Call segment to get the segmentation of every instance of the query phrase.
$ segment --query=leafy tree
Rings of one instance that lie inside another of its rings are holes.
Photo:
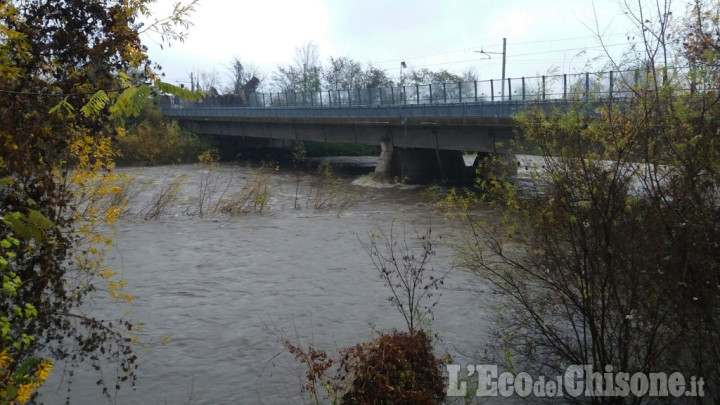
[[[21,381],[26,376],[38,376],[24,382],[39,385],[48,369],[48,361],[40,359],[40,353],[55,359],[89,360],[99,369],[102,356],[117,360],[122,371],[117,381],[133,380],[136,357],[132,349],[132,324],[128,321],[108,323],[87,315],[83,308],[98,289],[106,291],[113,299],[130,300],[115,272],[103,266],[103,258],[110,240],[97,230],[100,223],[113,223],[124,203],[113,204],[103,199],[116,189],[117,176],[105,172],[114,166],[111,138],[126,116],[137,115],[153,89],[175,92],[183,96],[194,96],[189,92],[157,81],[139,37],[141,32],[154,33],[164,39],[183,39],[177,28],[188,27],[187,15],[194,9],[195,1],[185,5],[177,4],[171,16],[144,27],[138,19],[149,17],[148,0],[129,1],[105,0],[39,2],[5,0],[0,3],[0,135],[0,235],[6,235],[0,251],[2,276],[12,284],[5,284],[0,300],[0,313],[4,314],[0,360],[2,401],[22,400],[29,386]],[[141,72],[146,83],[134,84],[129,71]]]
[[[362,87],[363,79],[363,71],[361,63],[347,57],[333,58],[332,56],[328,61],[329,66],[324,69],[322,74],[325,88],[334,90],[353,89]]]
[[[319,64],[319,54],[318,45],[313,42],[308,42],[302,46],[295,48],[295,53],[294,64],[286,66],[278,66],[277,71],[273,77],[275,84],[281,91],[288,92],[316,92],[321,90],[321,76],[322,70]]]
[[[393,81],[389,77],[386,71],[383,70],[370,64],[366,69],[364,73],[364,80],[363,87],[367,88],[390,87],[394,85]]]
[[[323,78],[326,89],[334,90],[357,89],[375,89],[379,87],[388,87],[393,86],[393,82],[387,75],[385,71],[376,67],[371,64],[364,68],[361,63],[346,57],[336,58],[329,58],[329,66],[323,70]]]
[[[432,82],[432,73],[428,68],[423,68],[418,70],[413,69],[409,74],[407,73],[405,74],[406,78],[405,81],[407,85],[420,85],[427,84]]]
[[[432,84],[451,83],[463,82],[463,77],[454,74],[446,70],[432,71],[426,68],[423,68],[418,70],[412,70],[409,75],[408,79],[411,84],[416,85]]]
[[[473,82],[479,80],[478,76],[476,72],[473,68],[469,68],[464,71],[463,72],[461,76],[461,81],[464,82]]]
[[[701,0],[695,0],[689,5],[688,14],[685,24],[678,29],[674,37],[676,43],[681,44],[681,49],[684,57],[692,67],[702,67],[703,71],[717,74],[720,69],[716,55],[720,54],[720,15],[718,15],[717,5],[707,1]]]
[[[497,341],[515,369],[547,375],[562,374],[569,364],[590,364],[599,372],[612,365],[614,372],[676,372],[705,378],[705,402],[718,402],[720,375],[720,297],[717,290],[720,277],[720,137],[720,83],[714,70],[720,55],[710,44],[697,53],[693,38],[702,37],[697,27],[708,27],[719,16],[720,4],[697,1],[694,11],[675,32],[684,32],[684,38],[673,37],[666,3],[649,12],[641,4],[629,13],[638,26],[644,69],[641,80],[625,84],[630,98],[604,102],[593,118],[587,105],[578,104],[566,111],[532,111],[517,117],[522,145],[533,145],[542,162],[531,170],[539,190],[528,190],[492,174],[478,182],[482,195],[453,193],[447,200],[462,212],[468,226],[467,241],[458,247],[467,269],[479,275],[505,298],[498,311]],[[674,59],[673,42],[684,47],[682,54],[697,57],[690,70],[670,70],[666,62],[684,66],[688,59]],[[501,220],[484,220],[470,207],[479,202],[501,212]],[[627,398],[578,398],[578,402],[619,403]],[[629,402],[642,403],[646,398],[631,398]]]

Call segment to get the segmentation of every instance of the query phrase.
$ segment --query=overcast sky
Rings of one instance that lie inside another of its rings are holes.
[[[278,64],[292,64],[295,48],[311,40],[318,43],[322,65],[330,57],[346,56],[364,63],[370,62],[386,70],[392,78],[399,76],[401,62],[405,61],[409,69],[426,67],[432,70],[446,69],[458,73],[472,67],[481,80],[501,77],[501,55],[492,53],[490,58],[476,51],[502,52],[502,39],[507,37],[507,58],[506,77],[530,76],[547,73],[553,66],[560,73],[580,72],[589,60],[601,67],[605,59],[595,60],[602,52],[594,35],[596,20],[611,50],[618,53],[626,47],[630,26],[617,0],[594,0],[574,0],[279,0],[202,0],[192,18],[193,23],[186,41],[162,49],[150,38],[145,38],[152,60],[161,64],[167,81],[174,83],[189,82],[190,71],[217,71],[224,80],[227,76],[229,63],[235,57],[259,68],[267,85]],[[159,16],[167,14],[176,0],[158,0],[153,12]]]

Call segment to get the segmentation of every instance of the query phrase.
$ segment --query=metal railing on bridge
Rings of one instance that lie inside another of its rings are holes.
[[[193,109],[213,107],[245,107],[265,109],[277,108],[281,110],[288,108],[314,109],[340,107],[359,110],[346,116],[363,116],[364,107],[383,107],[403,106],[403,116],[427,116],[427,109],[435,106],[455,104],[459,106],[442,114],[452,116],[469,116],[468,108],[477,110],[469,105],[485,105],[477,116],[505,116],[517,112],[528,102],[552,105],[577,100],[586,101],[628,97],[632,92],[633,87],[640,83],[647,85],[649,80],[659,80],[659,78],[651,78],[642,70],[632,70],[511,78],[507,78],[503,86],[502,80],[494,80],[385,87],[376,88],[331,90],[304,92],[258,92],[241,95],[225,95],[209,96],[198,102],[187,102],[175,98],[166,100],[163,105],[164,109]],[[678,69],[668,70],[675,80],[682,80]],[[412,114],[418,108],[424,113]],[[367,116],[378,116],[376,111]],[[337,111],[331,116],[339,117]],[[497,104],[493,108],[486,104]],[[168,115],[183,115],[177,113]]]

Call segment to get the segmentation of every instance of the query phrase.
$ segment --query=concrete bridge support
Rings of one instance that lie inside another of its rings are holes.
[[[382,141],[381,146],[381,153],[374,174],[375,178],[385,180],[396,180],[416,184],[424,184],[436,181],[449,181],[458,182],[467,181],[473,178],[474,167],[466,166],[463,158],[462,151],[404,148],[393,147],[391,141]]]

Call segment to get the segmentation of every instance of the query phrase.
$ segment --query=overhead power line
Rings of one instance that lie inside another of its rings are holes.
[[[531,41],[511,42],[510,45],[524,45],[547,44],[551,44],[557,42],[575,41],[589,39],[596,39],[596,36],[586,36],[582,37],[569,37],[543,40]],[[418,55],[401,58],[406,61],[410,60],[426,58],[448,54],[473,51],[483,47],[483,43],[476,46],[445,51],[422,55]],[[377,64],[396,64],[400,62],[400,59],[391,59],[393,60],[388,60],[377,62]],[[625,36],[625,34],[618,33],[616,34],[606,35],[609,37]],[[502,47],[502,43],[490,45],[490,46],[500,48]],[[601,45],[593,46],[594,47],[602,47]],[[559,52],[563,50],[558,50]]]

